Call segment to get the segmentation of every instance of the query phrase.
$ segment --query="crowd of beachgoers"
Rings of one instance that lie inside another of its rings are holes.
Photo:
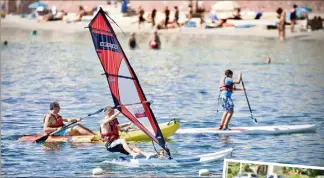
[[[151,26],[153,32],[151,38],[152,44],[149,46],[154,49],[159,49],[161,44],[158,34],[158,30],[189,28],[220,28],[224,27],[245,28],[250,28],[260,24],[264,26],[269,30],[273,29],[278,30],[279,38],[280,40],[284,40],[286,35],[286,25],[289,25],[290,32],[315,30],[323,28],[323,19],[319,16],[314,16],[311,20],[308,15],[313,11],[309,8],[301,5],[293,5],[290,10],[286,11],[279,7],[275,11],[277,15],[273,22],[261,22],[264,18],[264,12],[260,11],[249,12],[243,11],[237,2],[231,1],[232,5],[225,1],[222,1],[215,4],[210,11],[207,11],[202,3],[198,3],[194,8],[189,2],[187,11],[180,11],[178,6],[173,6],[172,8],[165,6],[164,10],[160,12],[156,8],[150,9],[149,13],[140,6],[135,9],[130,8],[125,12],[119,12],[125,16],[136,15],[138,20],[129,22],[128,26],[135,26],[136,23],[139,30],[148,24]],[[85,21],[89,22],[91,19],[101,7],[96,6],[89,9],[79,5],[76,13],[72,13],[61,10],[54,6],[49,7],[45,4],[40,2],[36,2],[39,3],[32,7],[32,13],[26,15],[20,12],[21,16],[25,18],[34,19],[40,23],[51,21],[61,21],[67,23],[72,23]],[[136,42],[135,35],[133,32],[129,40],[129,45],[132,49],[136,47]],[[1,17],[5,19],[6,11],[3,3],[1,6]],[[296,27],[297,23],[301,24],[297,31]],[[222,8],[226,8],[228,12],[224,13]],[[109,14],[111,9],[104,9]],[[249,18],[246,19],[246,14],[250,14]],[[246,20],[251,20],[247,23],[242,22]],[[158,13],[160,14],[161,18],[157,18]]]

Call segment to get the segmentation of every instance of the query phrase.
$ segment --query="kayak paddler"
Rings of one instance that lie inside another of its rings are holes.
[[[130,128],[132,127],[132,123],[126,124],[119,124],[119,123],[116,117],[121,113],[118,109],[112,109],[114,108],[108,106],[104,109],[105,119],[101,121],[100,126],[100,131],[101,137],[104,142],[106,142],[105,146],[108,151],[113,152],[119,152],[127,155],[131,154],[132,155],[134,159],[140,154],[145,156],[148,160],[149,159],[155,154],[151,154],[144,151],[137,147],[136,145],[127,143],[124,139],[120,138],[119,133],[119,131],[126,131]]]
[[[43,129],[45,133],[49,134],[56,131],[59,131],[53,135],[58,136],[65,136],[90,135],[94,135],[96,134],[89,129],[85,127],[80,124],[77,124],[72,127],[63,129],[65,125],[64,126],[64,122],[79,122],[83,119],[81,118],[63,118],[60,114],[59,116],[60,106],[58,102],[52,102],[50,105],[50,110],[46,115],[44,118],[43,123]]]
[[[228,125],[234,112],[234,105],[233,101],[231,97],[234,90],[244,91],[242,90],[244,89],[238,89],[234,88],[234,84],[240,84],[240,83],[242,80],[242,73],[239,73],[237,79],[235,80],[233,80],[233,72],[229,69],[225,71],[225,76],[223,76],[220,80],[219,84],[220,96],[219,100],[221,101],[222,107],[224,111],[221,122],[219,128],[219,130],[230,130],[228,127]]]

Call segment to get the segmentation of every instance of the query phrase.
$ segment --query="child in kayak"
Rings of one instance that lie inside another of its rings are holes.
[[[52,102],[50,105],[50,111],[46,115],[43,120],[43,129],[46,134],[50,134],[54,132],[57,132],[53,135],[58,136],[63,136],[70,135],[68,136],[87,135],[96,135],[94,132],[80,124],[77,124],[72,127],[64,129],[64,122],[79,122],[83,119],[81,118],[63,118],[60,114],[59,116],[60,106],[58,102]]]
[[[111,107],[106,107],[104,111],[105,113],[105,119],[101,122],[100,127],[100,131],[101,137],[104,142],[106,142],[105,146],[108,151],[113,152],[119,152],[127,155],[131,154],[132,155],[134,159],[140,154],[146,156],[147,159],[149,159],[155,154],[151,154],[143,151],[139,148],[133,144],[129,144],[123,139],[119,137],[119,131],[126,131],[132,126],[131,122],[130,124],[119,124],[119,123],[116,117],[120,114],[120,111]]]
[[[229,69],[225,71],[225,76],[221,78],[219,86],[220,92],[220,98],[224,112],[222,118],[219,128],[219,130],[230,130],[228,127],[228,125],[234,112],[234,104],[232,100],[231,96],[234,90],[243,90],[241,89],[236,89],[234,88],[234,84],[238,84],[241,82],[242,78],[242,74],[240,73],[238,74],[238,78],[235,80],[232,79],[233,75],[233,72]]]

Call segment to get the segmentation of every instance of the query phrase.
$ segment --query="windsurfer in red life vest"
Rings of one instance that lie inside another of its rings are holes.
[[[96,134],[87,128],[79,124],[77,124],[74,126],[70,128],[63,129],[64,127],[64,123],[62,122],[77,122],[81,121],[82,118],[75,118],[71,119],[63,118],[58,114],[60,110],[60,106],[58,102],[54,102],[50,104],[50,110],[48,114],[44,117],[43,128],[44,132],[48,134],[60,130],[62,131],[60,131],[54,134],[54,135],[58,135],[62,136],[67,135],[71,136],[82,135],[94,135]]]
[[[231,96],[233,91],[236,90],[243,90],[234,88],[234,84],[238,84],[241,82],[242,78],[242,73],[240,73],[238,74],[238,78],[235,80],[232,79],[233,75],[233,72],[229,69],[225,71],[225,76],[220,79],[220,85],[219,83],[220,91],[220,98],[224,112],[222,118],[219,128],[219,130],[230,130],[228,127],[228,125],[234,112],[234,105]]]
[[[144,155],[148,159],[155,155],[143,151],[133,144],[129,144],[123,139],[119,138],[119,131],[125,131],[129,129],[132,125],[131,123],[127,124],[119,124],[119,123],[116,117],[120,112],[120,111],[111,107],[106,107],[104,111],[105,113],[105,118],[102,122],[101,120],[100,129],[100,133],[103,141],[106,142],[105,146],[108,151],[113,152],[119,152],[127,155],[131,154],[132,155],[134,159],[140,154]]]

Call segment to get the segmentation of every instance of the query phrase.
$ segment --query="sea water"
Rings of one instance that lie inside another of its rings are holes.
[[[290,39],[284,42],[269,38],[216,36],[211,34],[207,35],[166,34],[161,36],[162,50],[150,50],[148,46],[149,35],[138,35],[139,48],[133,51],[127,48],[127,36],[117,35],[131,64],[135,71],[148,100],[153,100],[152,109],[159,123],[177,119],[181,121],[181,128],[210,127],[217,127],[221,119],[222,111],[217,112],[218,83],[226,69],[233,69],[235,78],[242,71],[247,93],[254,115],[259,120],[258,125],[316,124],[319,128],[316,133],[301,133],[285,135],[239,135],[227,136],[207,134],[191,135],[174,135],[168,139],[168,145],[174,158],[182,158],[212,152],[231,147],[235,149],[231,158],[237,159],[299,164],[317,166],[324,166],[324,123],[324,98],[323,41],[317,41],[298,39]],[[199,169],[207,169],[216,175],[222,174],[223,160],[205,164],[170,167],[134,167],[126,168],[118,165],[102,164],[103,161],[118,158],[119,154],[107,152],[103,145],[66,143],[60,144],[36,144],[15,142],[23,134],[33,134],[42,132],[42,118],[48,111],[50,102],[59,101],[63,117],[81,117],[113,103],[103,70],[93,46],[92,40],[88,31],[73,34],[48,31],[39,31],[34,37],[30,31],[14,29],[1,29],[1,38],[8,41],[8,46],[1,46],[1,175],[10,177],[63,176],[71,177],[76,176],[83,177],[93,169],[98,167],[103,169],[109,176],[198,176]],[[230,126],[257,126],[252,122],[244,93],[237,91],[232,95],[235,105],[235,111]],[[99,123],[103,118],[103,113],[84,119],[80,123],[94,130],[98,130]],[[145,151],[154,152],[151,142],[135,143]],[[264,63],[267,56],[272,59],[270,64]],[[119,118],[126,122],[124,117]]]

